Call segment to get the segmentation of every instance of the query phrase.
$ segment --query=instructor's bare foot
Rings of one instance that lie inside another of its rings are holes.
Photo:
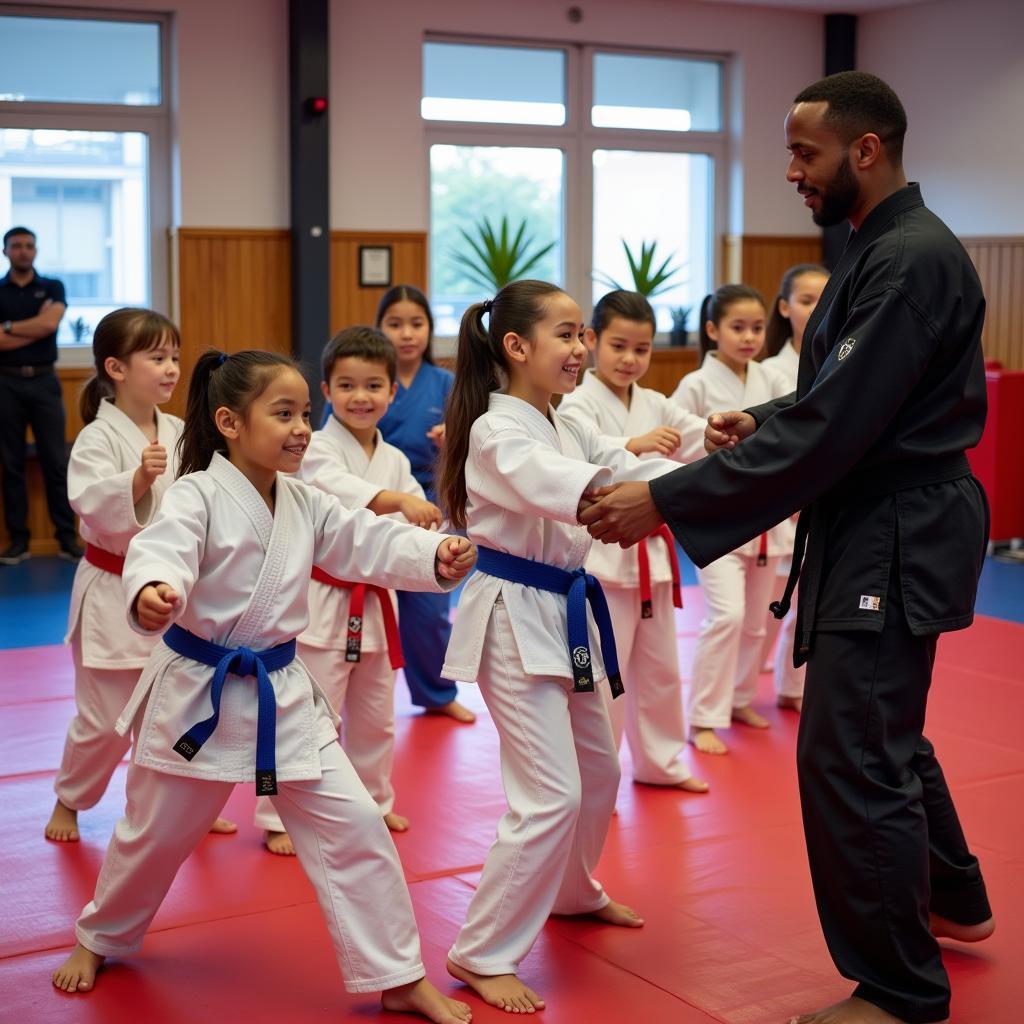
[[[777,705],[780,709],[793,711],[799,715],[802,710],[802,697],[780,696],[776,700]]]
[[[474,973],[456,964],[450,958],[447,962],[448,973],[471,988],[487,1003],[509,1013],[523,1013],[532,1014],[546,1005],[541,997],[512,974],[497,975],[491,976]]]
[[[966,925],[960,924],[932,913],[929,917],[929,924],[932,934],[937,938],[951,938],[958,941],[970,943],[983,941],[992,935],[995,929],[994,917],[989,917],[986,921],[973,925]]]
[[[471,1007],[467,1004],[444,996],[425,976],[418,981],[383,991],[381,999],[383,1008],[389,1011],[419,1014],[435,1024],[464,1024],[472,1019]]]
[[[733,708],[731,715],[733,721],[739,722],[753,728],[762,729],[766,729],[770,727],[770,720],[756,712],[751,706],[741,708]]]
[[[808,1014],[801,1015],[790,1018],[789,1024],[905,1024],[900,1019],[888,1013],[876,1005],[856,997],[852,997],[830,1007]]]
[[[728,752],[728,748],[713,729],[695,727],[690,730],[690,742],[702,753],[717,755],[723,755]]]
[[[703,794],[709,792],[709,785],[706,781],[690,776],[690,777],[675,784],[675,787],[689,793]]]
[[[468,708],[463,705],[457,700],[452,701],[443,705],[425,708],[424,710],[426,715],[442,715],[447,716],[461,723],[468,724],[473,724],[476,720],[476,715]]]
[[[52,973],[52,983],[59,990],[70,993],[92,990],[97,972],[106,957],[93,953],[79,943],[64,963]]]
[[[217,834],[232,834],[237,832],[237,824],[222,817],[218,817],[209,830],[210,833]]]
[[[80,838],[77,821],[77,810],[69,808],[58,799],[55,804],[53,811],[44,831],[45,838],[59,842],[77,842]]]
[[[586,915],[616,926],[634,928],[644,927],[644,920],[631,908],[615,901],[611,901],[603,907]]]
[[[266,830],[264,840],[267,849],[272,853],[282,856],[295,856],[296,852],[292,841],[287,832]]]
[[[389,812],[383,816],[385,823],[390,831],[402,833],[408,830],[410,824],[409,819],[394,812]]]

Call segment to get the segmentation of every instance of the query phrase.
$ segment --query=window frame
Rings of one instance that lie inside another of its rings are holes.
[[[158,25],[160,32],[160,103],[155,105],[89,104],[30,101],[0,101],[0,121],[4,128],[41,129],[102,132],[137,132],[147,136],[147,177],[149,284],[150,306],[156,310],[170,311],[170,240],[174,202],[174,185],[172,169],[172,92],[175,82],[172,74],[173,18],[168,13],[125,11],[101,8],[93,9],[0,3],[0,15],[66,20],[140,22]],[[57,367],[90,365],[92,361],[91,347],[59,345]]]
[[[730,197],[730,147],[732,108],[730,89],[730,56],[724,53],[477,36],[427,33],[422,42],[559,50],[565,54],[566,84],[566,120],[564,125],[518,125],[421,119],[425,137],[424,159],[428,211],[432,210],[430,152],[432,145],[559,148],[564,152],[563,217],[565,275],[564,288],[578,300],[587,317],[592,307],[593,269],[585,270],[593,258],[594,179],[593,160],[594,150],[616,150],[708,155],[713,161],[714,175],[708,260],[715,281],[720,279],[723,261],[722,240],[726,234]],[[599,53],[712,61],[719,63],[721,118],[718,132],[609,128],[594,127],[591,121],[594,87],[594,56]]]

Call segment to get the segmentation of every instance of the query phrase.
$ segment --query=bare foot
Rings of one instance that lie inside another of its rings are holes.
[[[64,963],[53,972],[52,979],[53,985],[62,991],[70,993],[92,990],[97,972],[106,957],[93,953],[79,943]]]
[[[77,822],[77,810],[69,808],[58,799],[55,804],[52,814],[44,830],[44,834],[47,839],[59,842],[77,842],[80,838]]]
[[[692,776],[678,783],[674,786],[686,792],[701,794],[709,792],[709,784],[705,781]]]
[[[855,997],[851,998],[819,1011],[790,1018],[789,1024],[905,1024],[900,1020],[874,1004]]]
[[[994,917],[989,917],[986,921],[973,925],[962,925],[933,913],[928,916],[931,933],[937,938],[950,938],[963,942],[978,942],[987,939],[995,930]]]
[[[385,823],[390,831],[402,833],[408,830],[410,823],[408,818],[393,812],[383,815]]]
[[[476,715],[471,710],[460,703],[456,699],[446,704],[438,706],[425,708],[424,713],[428,715],[444,715],[452,718],[460,723],[471,724],[476,721]]]
[[[536,993],[512,974],[490,976],[477,974],[457,965],[450,958],[447,962],[447,969],[450,975],[470,987],[487,1003],[509,1013],[534,1013],[545,1006],[544,1000]]]
[[[777,699],[777,706],[781,709],[795,711],[798,715],[802,710],[802,697],[779,696]]]
[[[713,729],[695,727],[690,729],[690,742],[702,753],[717,755],[723,755],[728,752],[728,748]]]
[[[416,1013],[437,1024],[463,1024],[472,1020],[472,1011],[468,1004],[444,996],[425,976],[418,981],[384,991],[380,1000],[384,1009],[394,1012]]]
[[[222,817],[218,817],[209,830],[210,833],[217,834],[232,834],[237,832],[237,824]]]
[[[272,853],[283,856],[295,856],[296,852],[292,841],[287,832],[272,831],[266,830],[264,840],[267,849]]]
[[[616,926],[634,928],[641,928],[645,922],[633,909],[623,904],[611,901],[603,907],[586,915]]]
[[[754,728],[761,729],[766,729],[770,727],[770,721],[755,711],[749,706],[742,708],[733,708],[731,715],[733,720]]]

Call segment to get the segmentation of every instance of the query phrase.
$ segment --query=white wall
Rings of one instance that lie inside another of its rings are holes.
[[[960,235],[1024,235],[1024,195],[1021,190],[1024,154],[1024,6],[1020,0],[945,0],[860,17],[858,25],[858,65],[881,76],[895,88],[907,110],[909,123],[904,163],[911,180],[920,180],[925,201]]]
[[[742,196],[733,197],[730,231],[758,234],[808,234],[815,231],[806,212],[785,180],[784,117],[795,93],[821,76],[824,20],[818,14],[659,0],[594,0],[583,4],[584,22],[570,25],[564,12],[569,4],[544,0],[434,0],[428,4],[419,0],[331,0],[331,226],[337,229],[427,230],[429,218],[428,167],[419,103],[422,85],[421,45],[426,32],[515,39],[666,48],[736,55],[743,123],[738,125],[733,157],[743,165]]]
[[[175,220],[186,226],[249,227],[287,227],[289,223],[288,180],[288,147],[287,6],[285,0],[74,0],[75,6],[173,13],[179,69],[174,125],[179,163],[179,206]]]

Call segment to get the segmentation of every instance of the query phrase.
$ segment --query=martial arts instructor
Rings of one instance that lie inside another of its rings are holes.
[[[798,95],[784,123],[790,158],[787,175],[821,227],[849,221],[853,233],[805,330],[796,393],[761,407],[711,416],[705,438],[710,457],[650,482],[606,489],[580,516],[596,539],[629,545],[666,521],[695,564],[704,566],[803,508],[794,561],[801,566],[795,659],[809,664],[797,753],[804,827],[815,897],[826,942],[840,973],[857,983],[852,999],[793,1019],[805,1024],[880,1024],[945,1021],[951,994],[936,935],[977,942],[990,934],[994,925],[978,861],[969,850],[933,747],[922,732],[938,634],[970,626],[988,529],[987,503],[963,453],[981,438],[986,408],[981,338],[985,302],[975,269],[955,235],[924,206],[918,185],[908,184],[901,164],[906,115],[896,94],[880,78],[849,71],[820,80]],[[796,569],[775,614],[784,615],[796,580]]]

